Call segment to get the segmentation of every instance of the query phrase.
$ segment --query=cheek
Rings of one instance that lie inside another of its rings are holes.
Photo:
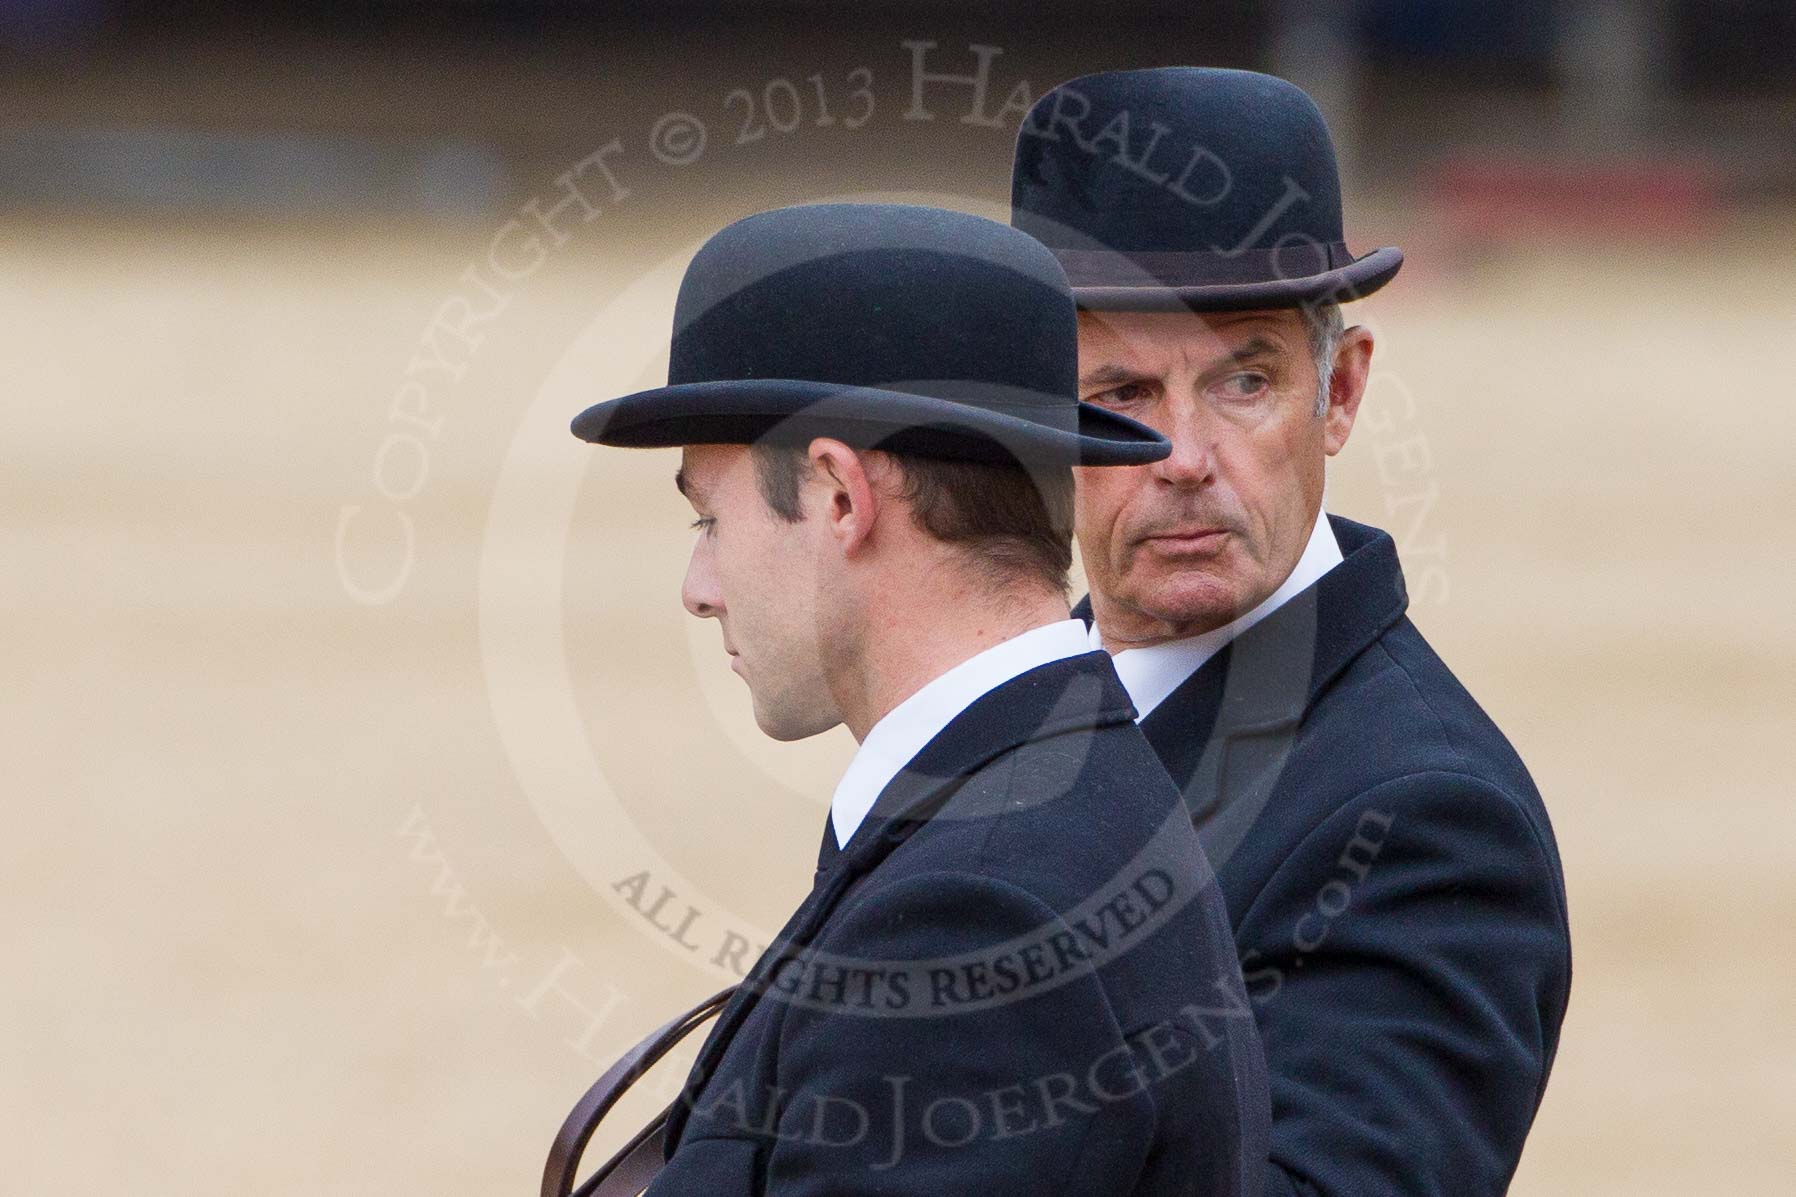
[[[1278,538],[1283,524],[1308,505],[1319,486],[1324,457],[1322,446],[1323,421],[1306,408],[1292,413],[1293,418],[1283,420],[1235,443],[1225,471],[1232,489],[1260,536]]]
[[[1305,440],[1319,432],[1320,421],[1312,420],[1305,411],[1294,420],[1288,411],[1285,418],[1261,426],[1225,444],[1224,451],[1230,465],[1230,474],[1243,498],[1275,496],[1288,487],[1294,475],[1294,463],[1301,459]],[[1302,425],[1309,422],[1317,424],[1317,430],[1308,430]]]
[[[1302,507],[1317,490],[1325,468],[1326,454],[1325,442],[1327,423],[1325,418],[1315,416],[1308,407],[1304,407],[1282,439],[1274,466],[1281,492],[1289,501]]]
[[[737,528],[719,536],[713,548],[713,568],[730,610],[738,615],[752,611],[756,604],[760,569],[757,565],[758,549],[746,529]]]
[[[1075,469],[1075,527],[1081,531],[1104,532],[1114,525],[1133,488],[1137,469],[1122,467],[1086,467]]]
[[[1271,482],[1278,477],[1285,454],[1276,440],[1265,441],[1255,437],[1241,437],[1218,446],[1219,473],[1236,500],[1251,512],[1258,508]]]
[[[740,529],[742,534],[720,554],[719,571],[733,595],[733,609],[752,620],[765,633],[779,633],[782,626],[806,608],[816,584],[815,565],[806,551],[799,530],[802,525],[770,524]]]

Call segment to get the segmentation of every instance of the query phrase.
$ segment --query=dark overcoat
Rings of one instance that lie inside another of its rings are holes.
[[[1394,542],[1378,529],[1330,516],[1344,561],[1210,660],[1143,720],[1142,729],[1183,791],[1223,889],[1271,1074],[1273,1125],[1266,1195],[1480,1197],[1505,1191],[1546,1085],[1568,999],[1571,965],[1563,872],[1546,811],[1523,761],[1406,616],[1407,596]]]
[[[882,792],[872,812],[839,853],[827,829],[814,889],[719,1017],[668,1125],[668,1164],[648,1191],[656,1197],[971,1193],[979,1195],[1256,1194],[1265,1166],[1268,1110],[1264,1064],[1221,897],[1176,789],[1133,721],[1133,709],[1105,653],[1089,653],[1038,667],[989,692],[956,717]]]

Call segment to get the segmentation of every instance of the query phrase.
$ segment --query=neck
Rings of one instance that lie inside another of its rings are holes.
[[[844,655],[829,682],[845,724],[859,743],[879,720],[934,679],[985,650],[1025,632],[1070,617],[1065,597],[1039,587],[998,594],[960,578],[956,585],[941,585],[946,572],[916,571],[926,585],[882,589],[877,603],[870,605],[860,652]]]

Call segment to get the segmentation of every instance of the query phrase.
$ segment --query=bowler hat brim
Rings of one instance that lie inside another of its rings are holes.
[[[1392,280],[1404,261],[1401,249],[1386,246],[1369,252],[1340,267],[1303,277],[1246,282],[1180,284],[1171,280],[1151,279],[1124,269],[1115,284],[1074,284],[1072,290],[1078,308],[1091,311],[1236,310],[1289,307],[1328,302],[1343,302],[1367,296]]]
[[[1148,426],[1094,405],[1079,402],[1071,413],[1064,406],[1055,414],[1076,415],[1076,427],[1057,427],[1030,416],[1045,405],[1022,402],[1004,403],[1019,416],[975,404],[901,391],[799,380],[754,379],[710,381],[672,385],[598,403],[577,415],[570,425],[575,436],[591,443],[628,447],[673,447],[696,444],[805,443],[818,436],[833,437],[858,448],[877,448],[929,457],[1004,463],[1099,466],[1146,464],[1169,455],[1171,444]]]

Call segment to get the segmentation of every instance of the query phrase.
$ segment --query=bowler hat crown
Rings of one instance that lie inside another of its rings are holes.
[[[1154,461],[1167,453],[1165,440],[1141,425],[1077,401],[1076,311],[1063,270],[1047,248],[1013,228],[969,214],[911,205],[825,204],[780,209],[748,217],[721,230],[701,248],[687,269],[676,301],[668,386],[597,404],[575,419],[574,432],[590,442],[636,446],[804,440],[826,434],[854,444],[952,458],[1106,464]]]
[[[1050,247],[1066,270],[1080,306],[1097,309],[1274,307],[1355,298],[1387,283],[1401,265],[1402,251],[1390,246],[1356,258],[1344,243],[1340,186],[1333,144],[1321,112],[1305,92],[1283,79],[1257,72],[1203,67],[1169,67],[1091,74],[1053,88],[1032,106],[1019,131],[1012,181],[1012,223]]]

